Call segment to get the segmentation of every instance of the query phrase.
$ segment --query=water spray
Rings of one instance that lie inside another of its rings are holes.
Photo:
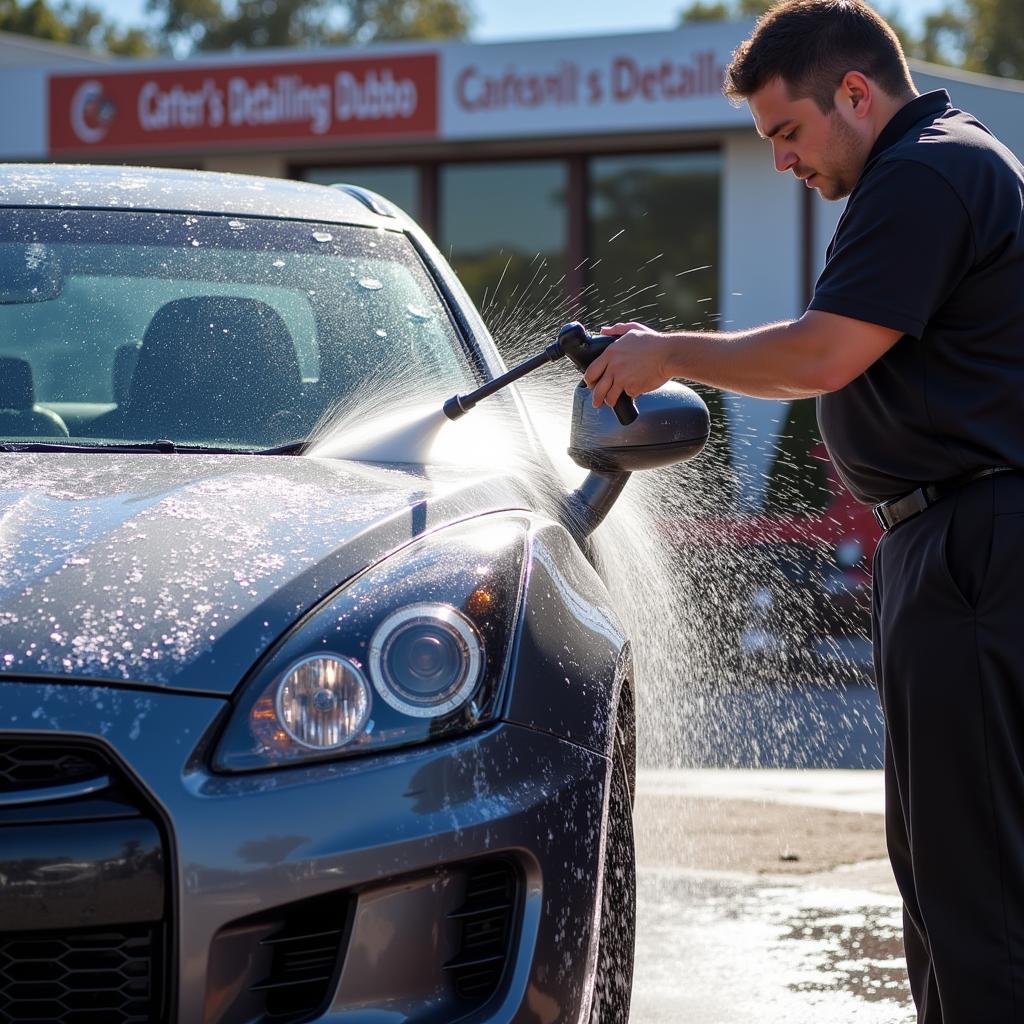
[[[614,336],[591,336],[579,322],[572,322],[562,327],[556,340],[539,353],[521,363],[472,392],[464,395],[455,395],[444,403],[443,412],[451,420],[456,420],[473,408],[482,399],[488,397],[547,363],[568,357],[582,374],[618,338]],[[638,410],[632,398],[624,392],[614,405],[613,410],[620,423],[625,426],[632,424],[638,417]]]
[[[690,388],[672,382],[640,397],[645,413],[639,425],[640,413],[635,400],[624,392],[613,405],[614,421],[606,408],[595,409],[586,397],[588,389],[582,380],[574,396],[569,454],[576,464],[589,470],[588,476],[574,492],[562,498],[559,518],[580,544],[605,518],[634,470],[669,465],[690,458],[703,448],[711,431],[707,406]],[[444,403],[443,414],[451,420],[460,418],[480,401],[548,363],[567,356],[582,374],[618,338],[614,336],[592,336],[576,321],[562,327],[556,340],[538,353],[473,392],[454,396]]]

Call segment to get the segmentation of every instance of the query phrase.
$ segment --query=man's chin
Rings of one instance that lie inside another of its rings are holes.
[[[851,194],[852,189],[844,184],[833,180],[824,180],[819,184],[813,184],[811,187],[818,192],[822,199],[829,201],[835,201],[847,198]]]

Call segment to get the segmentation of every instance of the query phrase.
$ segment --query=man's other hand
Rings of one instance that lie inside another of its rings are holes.
[[[631,397],[657,389],[672,377],[666,368],[669,341],[665,336],[641,323],[627,322],[601,327],[601,335],[617,336],[618,340],[591,364],[584,375],[584,381],[592,390],[592,400],[595,408],[603,403],[612,406],[624,392]]]

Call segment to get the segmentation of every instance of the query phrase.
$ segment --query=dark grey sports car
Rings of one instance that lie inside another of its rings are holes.
[[[384,456],[336,444],[411,395],[435,405],[504,371],[482,321],[435,247],[409,219],[369,192],[173,170],[0,166],[0,1023],[181,1024],[626,1021],[632,973],[634,894],[631,800],[635,744],[630,645],[588,551],[589,537],[632,469],[692,456],[707,437],[706,409],[680,388],[639,399],[640,420],[629,428],[577,398],[571,446],[589,474],[575,491],[562,485],[513,389],[448,429],[458,450],[484,439],[484,460]]]

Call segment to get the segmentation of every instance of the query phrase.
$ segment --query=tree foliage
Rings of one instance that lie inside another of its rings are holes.
[[[917,55],[926,60],[958,66],[970,70],[1003,77],[1024,79],[1024,5],[1018,0],[962,0],[926,17]]]
[[[46,41],[83,46],[102,52],[136,57],[161,51],[183,56],[193,51],[356,44],[391,40],[457,38],[467,35],[474,19],[468,0],[147,0],[147,11],[158,20],[155,29],[131,27],[124,29],[104,17],[100,9],[87,0],[0,0],[0,31],[22,34]]]
[[[16,0],[0,0],[0,31],[20,34],[46,41],[87,47],[98,51],[127,56],[142,56],[154,51],[145,31],[138,28],[123,29],[104,18],[100,10],[89,3],[77,3],[67,0],[58,5],[52,5],[45,0],[33,0],[29,3],[20,3]]]
[[[909,56],[998,76],[1024,79],[1024,4],[1019,0],[954,0],[943,8],[926,16],[918,34],[912,33],[893,12],[879,10],[896,32]],[[757,17],[771,5],[772,0],[691,0],[678,16],[681,24],[719,20]]]
[[[180,54],[194,50],[209,51],[250,48],[337,45],[411,39],[458,38],[467,35],[473,19],[466,0],[147,0],[147,10],[161,21],[159,30],[166,48]]]

